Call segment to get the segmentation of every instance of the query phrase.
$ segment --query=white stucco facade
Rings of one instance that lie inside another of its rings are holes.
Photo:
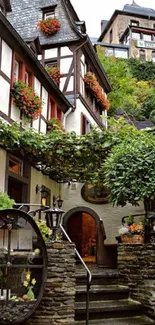
[[[89,203],[84,200],[81,195],[81,191],[83,184],[79,183],[73,183],[73,186],[66,183],[66,184],[62,185],[62,197],[64,201],[63,206],[64,211],[68,211],[73,208],[82,206],[90,208],[96,212],[101,219],[102,219],[106,234],[106,238],[105,243],[108,244],[112,244],[116,243],[116,241],[115,237],[118,236],[118,229],[120,226],[122,217],[131,214],[137,214],[144,213],[144,208],[142,203],[139,207],[133,207],[133,206],[129,204],[122,208],[123,207],[113,207],[111,203],[105,204],[95,204]]]

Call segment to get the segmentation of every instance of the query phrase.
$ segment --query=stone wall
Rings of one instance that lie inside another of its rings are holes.
[[[118,263],[119,279],[119,283],[122,284],[129,285],[131,294],[131,298],[140,301],[144,305],[146,312],[155,317],[155,257],[155,245],[151,244],[137,245],[129,245],[119,244],[118,247]]]
[[[71,325],[75,324],[75,262],[75,256],[74,245],[67,242],[56,242],[48,248],[48,269],[47,280],[45,288],[44,296],[39,306],[31,318],[19,325],[21,325]]]

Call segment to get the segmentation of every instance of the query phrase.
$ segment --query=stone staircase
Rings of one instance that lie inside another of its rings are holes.
[[[130,299],[129,287],[118,285],[118,275],[117,270],[113,269],[96,269],[92,272],[93,278],[90,293],[89,316],[90,319],[89,324],[92,325],[133,325],[133,324],[140,325],[144,325],[155,324],[155,322],[143,314],[143,306],[138,302]],[[75,313],[76,325],[82,325],[86,324],[86,274],[77,268],[77,272],[76,279],[77,283],[76,296],[76,309]]]

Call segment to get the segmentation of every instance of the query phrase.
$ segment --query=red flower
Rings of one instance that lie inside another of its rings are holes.
[[[96,98],[97,102],[105,109],[108,110],[110,107],[110,103],[108,99],[106,97],[104,93],[103,95],[102,89],[97,80],[95,76],[92,72],[87,72],[84,77],[84,81],[87,87],[91,90],[93,94]]]
[[[40,116],[42,109],[43,102],[42,101],[36,94],[32,89],[31,87],[30,87],[22,81],[19,80],[19,81],[14,82],[13,89],[11,90],[11,94],[14,102],[18,108],[22,111],[23,115],[27,117],[29,119],[36,119]]]
[[[56,18],[50,18],[48,19],[39,21],[37,25],[38,29],[47,35],[53,35],[57,33],[60,29],[61,26],[59,22]]]
[[[60,74],[60,69],[57,67],[52,66],[48,66],[47,65],[46,70],[49,74],[51,77],[51,79],[52,77],[58,86],[59,86],[60,80],[60,79],[62,76],[62,74]]]

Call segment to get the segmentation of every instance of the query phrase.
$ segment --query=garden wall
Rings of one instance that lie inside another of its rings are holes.
[[[75,256],[74,245],[67,242],[54,242],[48,249],[48,269],[47,280],[43,299],[36,311],[31,317],[31,318],[21,324],[22,325],[73,325],[75,324],[75,260]]]
[[[129,245],[120,244],[118,247],[118,261],[119,283],[124,284],[130,286],[131,298],[140,301],[144,305],[145,311],[153,317],[153,313],[155,315],[155,244],[133,245]]]

